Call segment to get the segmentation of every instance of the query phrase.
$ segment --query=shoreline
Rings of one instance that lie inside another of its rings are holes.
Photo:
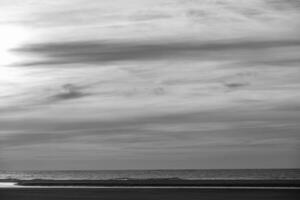
[[[178,188],[183,187],[203,187],[219,188],[223,187],[230,188],[236,188],[240,187],[247,188],[247,187],[252,188],[300,188],[300,180],[296,179],[296,180],[256,180],[202,180],[172,179],[131,179],[121,180],[117,179],[103,180],[49,180],[43,179],[23,180],[8,179],[4,180],[0,180],[0,186],[5,187],[19,187],[23,186],[27,187],[31,186],[42,187],[144,187],[174,187]]]
[[[4,186],[0,184],[0,190],[5,189],[203,189],[224,190],[240,190],[238,189],[245,190],[300,190],[300,187],[288,186],[281,187],[277,186],[273,187],[269,186],[250,186],[252,187],[246,186],[26,186],[18,185],[15,183],[10,184],[12,185],[4,185]]]

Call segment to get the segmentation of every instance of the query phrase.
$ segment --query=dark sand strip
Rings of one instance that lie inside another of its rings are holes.
[[[191,200],[296,200],[300,199],[300,190],[281,190],[271,189],[255,190],[233,189],[229,190],[223,189],[150,189],[131,189],[109,188],[94,189],[90,188],[63,188],[59,189],[53,188],[36,188],[32,189],[26,188],[12,188],[6,189],[2,188],[0,191],[0,199],[3,200],[71,200],[89,200],[93,199],[118,200]]]
[[[18,185],[27,186],[111,186],[109,187],[118,186],[156,186],[160,187],[169,186],[202,186],[225,187],[300,187],[300,180],[194,180],[172,179],[130,179],[128,180],[28,180],[16,181]]]

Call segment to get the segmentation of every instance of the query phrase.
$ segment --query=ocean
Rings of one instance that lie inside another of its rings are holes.
[[[300,180],[300,169],[238,169],[234,170],[230,169],[212,169],[208,170],[102,170],[80,171],[10,171],[0,170],[0,181],[15,179],[16,180],[32,180],[36,179],[51,180],[110,180],[147,179],[168,179],[199,180],[220,180],[224,179],[233,180],[293,180]]]

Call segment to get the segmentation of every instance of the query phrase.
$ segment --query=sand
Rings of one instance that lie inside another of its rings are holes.
[[[16,181],[18,185],[29,186],[163,186],[222,186],[226,186],[230,187],[234,186],[251,187],[300,187],[300,180],[195,180],[173,179],[138,179],[118,180],[114,179],[106,180],[40,180],[34,179],[36,180],[30,180]]]
[[[118,200],[159,200],[293,200],[300,199],[300,190],[294,189],[187,189],[180,188],[182,189],[158,189],[160,188],[152,189],[141,189],[127,188],[125,189],[115,188],[42,188],[0,188],[0,199],[3,200],[71,200],[89,200],[93,199]]]

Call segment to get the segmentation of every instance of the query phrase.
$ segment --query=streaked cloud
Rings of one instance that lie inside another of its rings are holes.
[[[38,1],[0,0],[0,30],[6,30],[0,40],[3,44],[0,50],[5,55],[0,62],[0,163],[8,169],[32,169],[39,165],[42,169],[58,169],[66,166],[72,168],[75,162],[80,170],[85,168],[102,169],[117,166],[121,168],[171,168],[175,166],[179,168],[246,167],[242,164],[251,161],[251,167],[299,167],[298,156],[300,139],[298,122],[300,118],[298,100],[300,96],[299,63],[300,42],[299,33],[299,1],[257,0],[192,1],[186,0],[127,0],[99,1],[84,0]]]
[[[25,63],[23,65],[27,66],[36,65],[40,66],[47,65],[54,65],[74,63],[80,63],[85,64],[109,62],[128,61],[150,61],[154,59],[186,59],[207,60],[217,60],[222,59],[226,60],[230,59],[234,61],[247,58],[247,54],[252,54],[248,57],[253,57],[254,51],[259,51],[263,50],[271,60],[272,48],[283,48],[292,47],[300,48],[300,40],[274,40],[252,41],[216,41],[199,43],[191,41],[173,42],[174,41],[162,42],[154,41],[146,43],[144,42],[131,42],[113,43],[93,41],[81,42],[67,42],[59,43],[30,45],[17,49],[18,52],[37,54],[45,57],[45,61],[41,61]],[[258,59],[263,59],[259,56],[258,54]],[[235,57],[239,54],[239,58]]]

